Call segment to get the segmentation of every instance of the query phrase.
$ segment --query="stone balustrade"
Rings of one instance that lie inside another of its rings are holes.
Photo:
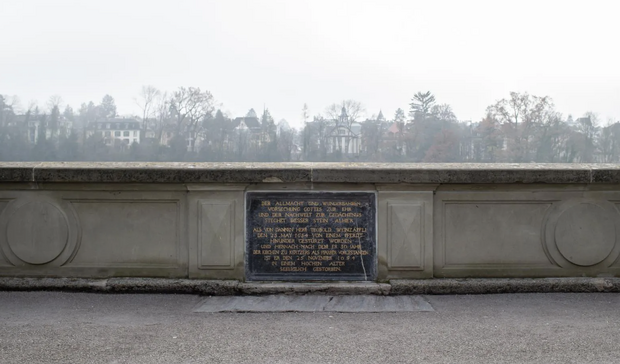
[[[440,278],[609,277],[620,276],[620,213],[620,166],[601,164],[402,164],[338,163],[0,163],[0,277],[150,277],[247,280],[247,194],[266,193],[334,193],[361,192],[374,194],[375,230],[371,228],[375,274],[369,277],[376,281],[399,279]]]

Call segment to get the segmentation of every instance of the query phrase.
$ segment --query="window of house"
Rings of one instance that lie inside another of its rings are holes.
[[[105,133],[105,137],[111,137],[111,132],[110,131],[106,131]]]
[[[133,131],[133,137],[137,137],[137,131]]]
[[[124,137],[129,137],[129,133],[130,135],[129,131],[124,131],[123,134]]]
[[[120,137],[121,136],[121,132],[119,131],[115,131],[114,133],[115,137]]]

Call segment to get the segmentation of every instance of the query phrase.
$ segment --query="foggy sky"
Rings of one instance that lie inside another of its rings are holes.
[[[616,1],[359,1],[232,1],[131,1],[54,1],[0,0],[0,94],[19,96],[24,109],[34,99],[43,107],[51,95],[58,94],[77,111],[81,102],[99,102],[105,93],[114,96],[120,114],[140,113],[133,100],[145,84],[171,91],[180,86],[196,86],[210,91],[230,116],[242,116],[251,107],[260,112],[265,105],[277,121],[284,118],[296,126],[300,124],[302,105],[307,102],[311,115],[322,113],[328,104],[352,98],[365,104],[368,117],[380,110],[390,119],[398,106],[407,111],[411,97],[418,91],[433,91],[438,102],[451,104],[459,120],[481,120],[487,106],[515,91],[552,97],[558,111],[577,117],[590,110],[599,113],[603,123],[620,120],[620,73]]]

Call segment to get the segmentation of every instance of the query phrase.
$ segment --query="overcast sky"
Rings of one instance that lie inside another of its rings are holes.
[[[194,86],[209,90],[230,116],[243,116],[250,107],[260,112],[265,104],[277,121],[284,118],[296,126],[301,122],[301,107],[307,102],[311,115],[323,112],[327,105],[350,98],[364,103],[369,117],[381,110],[390,119],[398,107],[408,110],[409,101],[415,92],[431,90],[439,102],[451,104],[459,120],[480,120],[487,106],[515,91],[553,97],[557,110],[577,117],[590,110],[598,113],[603,121],[620,119],[620,36],[617,1],[409,1],[317,1],[231,1],[182,1],[0,0],[0,95],[18,95],[24,108],[34,99],[42,106],[56,93],[77,110],[82,102],[99,101],[107,93],[115,98],[120,114],[139,113],[134,101],[142,85],[153,85],[166,91],[182,86]]]

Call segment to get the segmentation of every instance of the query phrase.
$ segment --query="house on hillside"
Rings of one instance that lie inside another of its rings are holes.
[[[247,116],[243,117],[238,117],[233,120],[233,129],[240,140],[247,142],[250,147],[257,148],[261,147],[264,144],[270,142],[270,137],[268,132],[261,123],[259,118],[255,116]]]
[[[346,155],[359,155],[361,148],[361,124],[351,120],[349,118],[344,107],[343,106],[340,117],[336,120],[332,120],[328,122],[327,150],[329,154],[339,152]]]
[[[89,137],[99,133],[103,138],[106,145],[123,145],[127,146],[136,143],[140,143],[141,139],[141,129],[140,122],[132,118],[112,118],[110,119],[101,119],[90,123],[87,128],[86,136]]]
[[[34,115],[34,116],[26,114],[24,115],[15,115],[11,124],[20,128],[23,133],[26,126],[27,139],[29,143],[36,144],[41,136],[44,135],[46,140],[62,137],[68,137],[71,133],[73,126],[73,122],[60,115],[57,121],[56,125],[52,125],[52,121],[50,116]]]
[[[234,130],[239,131],[244,131],[259,132],[261,128],[261,124],[259,118],[250,116],[251,117],[238,117],[233,120],[233,124]]]
[[[292,129],[290,125],[285,119],[281,119],[276,125],[276,133],[279,137],[283,132],[285,133],[290,132]]]
[[[393,122],[387,129],[383,134],[381,142],[381,151],[392,151],[394,155],[398,155],[405,156],[407,152],[407,148],[406,139],[408,135],[408,131],[404,122]]]

